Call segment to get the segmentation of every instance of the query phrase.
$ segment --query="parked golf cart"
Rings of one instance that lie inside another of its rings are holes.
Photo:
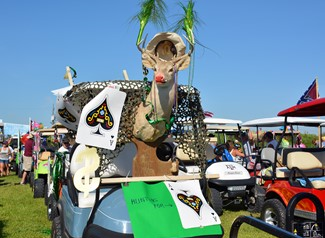
[[[262,173],[269,173],[274,163],[276,160],[278,166],[282,166],[282,159],[281,155],[283,148],[282,143],[279,143],[279,147],[277,149],[269,148],[263,148],[263,145],[261,145],[261,137],[260,133],[262,128],[269,130],[274,129],[274,139],[280,141],[281,136],[289,137],[291,143],[290,147],[293,147],[297,133],[299,135],[299,131],[294,130],[294,126],[313,127],[317,127],[325,121],[324,119],[314,118],[288,117],[287,120],[287,126],[285,127],[285,117],[272,117],[270,118],[263,118],[255,119],[242,123],[242,126],[250,128],[255,128],[256,132],[256,142],[258,154],[257,153],[257,158],[260,163],[262,163],[263,168],[268,168],[268,170],[263,170]],[[257,182],[262,185],[266,180],[270,180],[270,176],[264,176],[264,179],[262,178],[260,172],[256,175],[258,179]],[[285,130],[282,129],[281,134],[280,133],[279,128],[285,128]],[[277,155],[276,156],[274,152],[276,151]],[[275,157],[277,157],[275,161]]]
[[[36,132],[35,139],[35,145],[34,149],[35,153],[34,170],[31,174],[33,178],[31,183],[33,188],[34,198],[45,198],[45,204],[47,205],[49,200],[50,186],[51,179],[51,175],[50,173],[54,158],[55,152],[58,148],[59,145],[58,142],[55,142],[55,137],[59,138],[67,134],[68,130],[62,126],[58,128],[49,128],[41,129]]]
[[[70,159],[69,158],[69,153],[67,152],[63,153],[59,152],[55,152],[55,156],[50,168],[50,173],[48,177],[47,189],[45,192],[45,203],[47,206],[47,215],[49,220],[51,221],[56,217],[58,216],[58,212],[57,203],[62,193],[62,186],[65,182],[66,181],[65,166],[65,162]]]
[[[238,206],[243,206],[251,212],[260,212],[264,199],[264,195],[265,191],[256,184],[256,178],[251,176],[244,166],[243,160],[239,161],[231,161],[233,157],[229,158],[225,153],[229,154],[224,143],[226,142],[227,138],[238,138],[241,131],[238,126],[243,122],[238,120],[215,118],[206,118],[204,121],[209,133],[217,134],[221,133],[222,137],[219,136],[219,143],[214,149],[212,145],[208,145],[206,149],[207,159],[207,167],[205,173],[207,175],[216,173],[219,174],[219,178],[215,179],[209,179],[207,186],[207,196],[211,205],[218,214],[218,215],[222,215],[224,208],[232,204],[236,204]],[[200,173],[199,169],[189,160],[188,155],[184,153],[181,149],[176,148],[176,156],[185,166],[186,170],[181,173],[187,174]],[[222,158],[220,162],[216,157]]]
[[[269,179],[265,180],[266,191],[265,200],[261,214],[261,219],[268,223],[288,230],[291,227],[290,231],[305,237],[323,237],[324,221],[320,220],[317,214],[320,208],[322,211],[325,203],[325,181],[324,177],[325,167],[324,163],[325,153],[325,148],[283,148],[281,156],[283,166],[278,168],[274,162],[272,169],[274,172]],[[277,116],[284,116],[284,126],[288,125],[289,117],[293,116],[300,117],[323,116],[325,111],[325,98],[321,98],[313,101],[291,107],[280,112]],[[294,210],[291,215],[291,219],[288,225],[288,220],[285,219],[290,202],[296,194],[302,193],[301,197],[297,203]],[[315,196],[321,203],[322,207],[310,199],[302,199],[307,198],[304,194],[308,194]],[[316,236],[310,236],[314,233],[316,227],[321,229],[316,231]],[[274,161],[276,161],[277,153],[275,153]]]

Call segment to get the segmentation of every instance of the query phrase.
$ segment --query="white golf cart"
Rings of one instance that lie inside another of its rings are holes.
[[[232,204],[243,205],[251,212],[260,212],[264,199],[264,190],[259,187],[256,183],[256,178],[251,176],[244,166],[240,163],[228,160],[223,154],[226,150],[224,145],[228,137],[238,136],[241,131],[239,126],[242,122],[238,120],[215,118],[206,118],[204,122],[207,128],[210,133],[223,133],[223,142],[214,148],[213,145],[209,144],[206,149],[207,161],[215,161],[208,164],[205,173],[207,175],[218,173],[220,177],[217,179],[209,179],[207,186],[207,196],[211,205],[218,214],[218,215],[222,215],[224,206],[226,207]],[[191,174],[200,173],[198,167],[189,163],[191,162],[186,154],[180,149],[176,148],[176,156],[184,166],[179,166],[186,169],[179,173]],[[220,153],[220,155],[225,160],[216,162],[216,154]],[[214,139],[217,137],[209,137]]]

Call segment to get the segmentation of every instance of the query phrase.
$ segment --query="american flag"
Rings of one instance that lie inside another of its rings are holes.
[[[215,115],[213,113],[208,111],[204,111],[204,116],[207,117],[212,117]]]
[[[319,97],[318,92],[317,79],[315,79],[299,100],[297,103],[297,105],[311,101],[312,101],[318,98]]]

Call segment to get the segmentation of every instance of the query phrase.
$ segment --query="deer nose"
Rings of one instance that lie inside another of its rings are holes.
[[[165,82],[163,74],[157,74],[155,77],[156,82],[163,83]]]

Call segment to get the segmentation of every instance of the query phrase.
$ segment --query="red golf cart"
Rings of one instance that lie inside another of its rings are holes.
[[[265,198],[261,214],[261,219],[270,224],[289,230],[294,233],[303,237],[323,237],[325,196],[325,148],[284,148],[281,153],[282,166],[280,167],[273,164],[273,172],[269,179],[266,179],[265,185],[267,186]],[[313,101],[291,107],[278,113],[278,116],[284,116],[286,124],[288,116],[300,117],[325,116],[325,98],[321,98]],[[278,161],[276,157],[274,161]],[[277,152],[274,156],[277,157]]]

